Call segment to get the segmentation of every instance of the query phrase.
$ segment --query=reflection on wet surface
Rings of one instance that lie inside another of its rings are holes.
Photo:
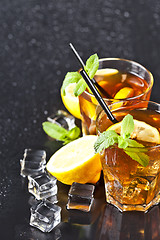
[[[63,184],[58,182],[58,204],[62,209],[62,222],[54,229],[49,233],[43,233],[37,229],[29,226],[29,219],[25,218],[25,222],[22,223],[16,226],[14,235],[16,240],[24,239],[41,240],[59,240],[57,239],[64,240],[129,240],[160,240],[160,205],[155,206],[146,213],[136,211],[128,212],[121,212],[115,207],[105,202],[104,193],[104,185],[102,184],[97,185],[94,196],[94,201],[90,212],[84,212],[77,210],[67,210],[66,206],[68,199],[69,186]],[[30,208],[30,202],[27,207]]]
[[[145,213],[141,212],[127,212],[121,213],[118,209],[111,205],[107,204],[106,204],[102,213],[101,216],[97,229],[97,235],[96,239],[101,240],[155,240],[159,240],[160,238],[160,206],[156,206],[152,208],[149,212]]]

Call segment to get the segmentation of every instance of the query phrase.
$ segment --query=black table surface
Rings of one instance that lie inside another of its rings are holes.
[[[85,61],[92,53],[98,53],[99,57],[117,57],[129,59],[139,62],[152,72],[155,80],[151,97],[152,101],[160,102],[160,66],[160,0],[136,0],[132,1],[120,0],[84,0],[78,1],[66,0],[0,0],[0,133],[1,137],[0,146],[0,240],[16,239],[39,240],[69,239],[86,240],[92,239],[125,240],[129,239],[136,240],[160,240],[160,209],[159,205],[152,208],[148,213],[130,212],[121,213],[111,205],[105,204],[103,184],[96,187],[96,199],[93,211],[89,214],[69,213],[65,207],[67,200],[68,186],[58,183],[59,189],[58,195],[59,199],[59,204],[62,208],[62,223],[50,233],[43,233],[29,225],[31,196],[27,190],[27,183],[20,175],[20,166],[19,161],[22,157],[25,148],[45,149],[47,153],[47,160],[61,146],[61,142],[51,142],[42,130],[42,123],[50,114],[54,113],[59,109],[64,109],[60,95],[60,88],[66,72],[76,70],[79,66],[68,45],[71,41],[75,46]]]

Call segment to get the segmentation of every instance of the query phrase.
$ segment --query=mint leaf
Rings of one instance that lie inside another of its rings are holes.
[[[148,151],[146,147],[142,144],[141,144],[136,141],[132,139],[126,139],[126,140],[128,144],[128,148],[127,146],[125,150],[127,151],[127,150],[131,152],[143,152],[143,153]]]
[[[129,114],[127,114],[123,119],[121,125],[121,135],[124,139],[126,138],[130,138],[131,134],[132,133],[134,129],[134,125],[133,116]]]
[[[119,148],[123,148],[123,149],[127,147],[128,146],[128,142],[126,141],[127,140],[122,137],[123,136],[118,136],[118,146]]]
[[[137,151],[136,153],[134,150],[134,152],[126,150],[124,150],[126,154],[130,156],[132,159],[136,161],[140,164],[145,167],[148,165],[149,161],[149,156],[147,154]]]
[[[56,138],[55,139],[63,141],[65,138],[68,132],[67,130],[63,128],[56,124],[49,122],[43,122],[42,127],[43,125],[43,129],[46,133],[46,134],[52,138]]]
[[[87,86],[86,82],[82,79],[84,78],[81,78],[76,85],[76,86],[74,90],[74,94],[76,97],[80,95],[86,90]]]
[[[118,143],[118,147],[125,150],[123,151],[134,160],[138,162],[140,164],[145,167],[148,165],[149,161],[149,156],[144,152],[147,152],[147,148],[145,148],[145,146],[132,139],[130,139],[131,133],[133,132],[134,128],[134,121],[132,116],[128,114],[123,118],[121,126],[121,133],[120,137],[114,130],[108,130],[100,134],[95,143],[94,147],[96,152],[100,152],[104,149],[109,147],[116,143]]]
[[[136,161],[140,164],[145,167],[148,165],[149,161],[149,156],[143,152],[146,152],[147,150],[147,148],[143,147],[145,146],[132,139],[126,139],[126,140],[128,144],[128,146],[124,149],[125,153],[131,157],[132,159]]]
[[[80,135],[81,133],[80,128],[78,128],[77,126],[68,131],[67,137],[72,140],[77,139]]]
[[[142,149],[146,148],[142,145],[144,144],[141,144],[136,141],[132,139],[126,139],[127,142],[129,147],[134,147],[134,148],[138,147],[139,148],[144,148]]]
[[[91,56],[90,57],[86,62],[86,64],[85,69],[91,79],[93,78],[95,74],[98,69],[99,65],[99,59],[97,54],[95,54]]]
[[[62,85],[62,94],[65,95],[65,88],[71,83],[76,83],[82,78],[80,74],[77,72],[68,72],[66,75]]]
[[[113,130],[109,130],[107,131],[106,131],[100,134],[96,141],[94,145],[94,148],[96,153],[100,152],[104,149],[108,148],[108,147],[113,145],[118,142],[118,134]]]
[[[81,73],[75,72],[68,72],[66,75],[62,85],[62,94],[65,95],[65,88],[71,83],[77,83],[75,88],[74,91],[75,96],[79,96],[83,91],[85,91],[88,86],[87,86],[86,82],[85,82],[80,74]],[[86,62],[86,66],[84,67],[86,71],[91,79],[93,78],[99,66],[99,62],[98,55],[96,54],[93,55],[92,54]]]
[[[54,123],[48,122],[44,122],[42,123],[43,129],[46,133],[46,134],[52,138],[56,139],[60,141],[63,141],[65,145],[66,144],[76,139],[80,136],[80,129],[78,127],[74,127],[74,128],[68,131],[64,128]]]

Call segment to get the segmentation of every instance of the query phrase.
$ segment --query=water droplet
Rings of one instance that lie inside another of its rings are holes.
[[[61,71],[59,70],[55,73],[58,75],[62,74],[61,73]]]
[[[128,18],[130,16],[129,12],[125,11],[127,12],[124,12],[124,17]]]
[[[12,86],[16,87],[17,85],[17,83],[16,82],[12,82]]]
[[[30,31],[31,27],[30,26],[26,26],[26,30],[29,31]]]
[[[11,33],[9,34],[8,35],[8,39],[13,39],[13,35]]]
[[[20,26],[21,25],[21,21],[18,20],[16,23],[17,26]]]

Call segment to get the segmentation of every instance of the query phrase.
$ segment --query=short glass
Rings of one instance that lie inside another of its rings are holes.
[[[149,157],[149,163],[145,168],[140,164],[127,155],[123,149],[118,148],[117,144],[114,145],[106,149],[101,152],[101,159],[104,179],[105,185],[106,201],[112,204],[122,211],[129,211],[133,210],[142,211],[146,211],[152,206],[160,202],[160,144],[156,143],[143,141],[142,144],[146,147],[142,148],[135,147],[131,147],[127,150],[133,153],[142,153]],[[115,104],[111,105],[112,112],[118,121],[122,120],[125,115],[129,113],[136,119],[147,123],[155,128],[160,132],[160,104],[152,102],[146,101],[137,100],[134,104],[130,105],[130,106],[126,104],[126,101],[122,101],[122,106],[118,109],[114,106]],[[97,118],[96,125],[98,134],[106,130],[112,124],[103,111],[100,112]]]
[[[131,100],[138,99],[149,100],[150,98],[151,91],[153,84],[153,77],[151,73],[147,69],[141,65],[133,61],[117,58],[105,58],[99,60],[99,69],[95,76],[96,81],[105,89],[110,96],[110,98],[106,98],[103,94],[103,98],[108,105],[112,104],[115,100],[115,96],[117,92],[118,92],[123,88],[129,88],[131,91],[127,94],[128,98],[124,98],[124,93],[119,94],[117,100],[121,94],[122,98],[120,99],[126,99]],[[101,109],[98,105],[97,101],[93,95],[86,91],[84,91],[79,97],[79,101],[82,120],[82,129],[83,135],[91,134],[95,134],[96,130],[95,124],[96,118],[98,114]],[[104,70],[107,69],[107,71]]]

